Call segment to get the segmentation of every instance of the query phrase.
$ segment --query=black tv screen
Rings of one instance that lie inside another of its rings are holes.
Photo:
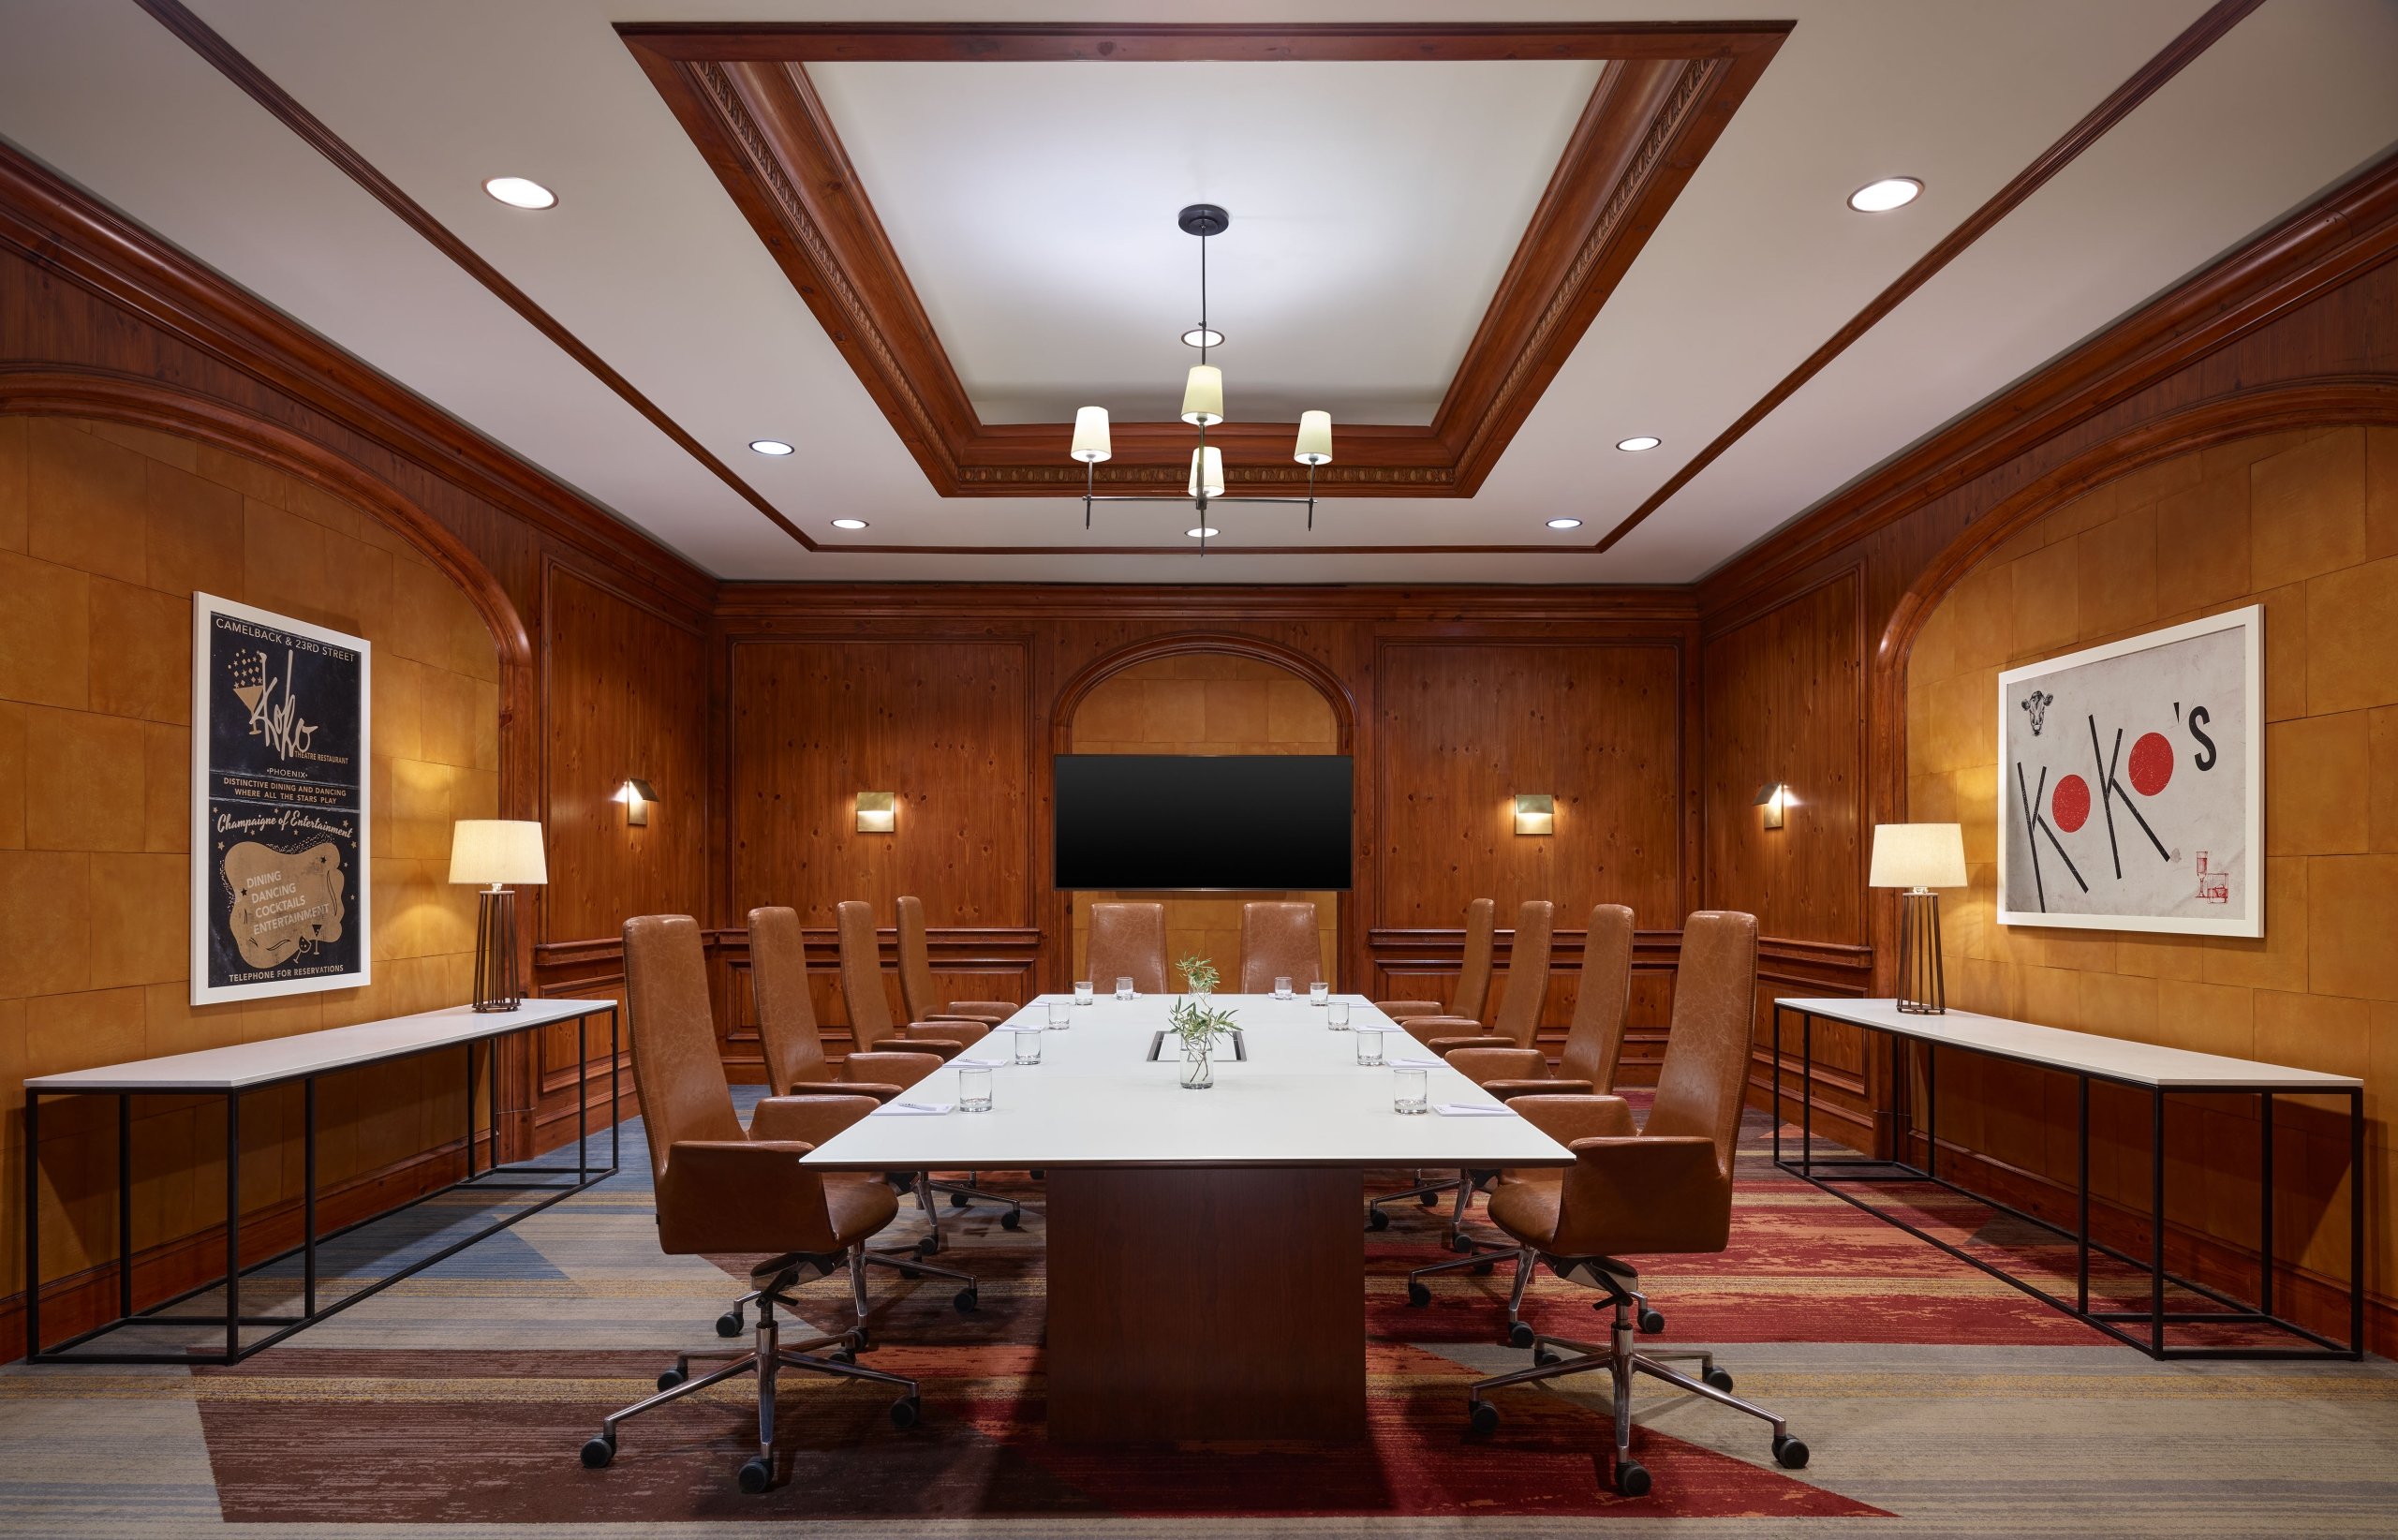
[[[1058,755],[1055,761],[1055,886],[1063,889],[1160,890],[1348,890],[1352,881],[1352,762],[1348,756],[1214,756]]]

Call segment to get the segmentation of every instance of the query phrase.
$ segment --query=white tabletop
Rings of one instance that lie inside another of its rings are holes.
[[[869,1116],[806,1157],[808,1166],[864,1170],[1175,1165],[1475,1168],[1572,1164],[1571,1152],[1520,1118],[1396,1113],[1394,1071],[1355,1064],[1355,1033],[1328,1029],[1325,1010],[1299,999],[1219,995],[1245,1034],[1246,1062],[1220,1043],[1209,1090],[1182,1088],[1178,1044],[1170,1036],[1154,1063],[1145,1057],[1177,996],[1152,996],[1123,1003],[1109,997],[1073,1010],[1070,1029],[1042,1032],[1043,1063],[995,1068],[992,1110],[931,1117]],[[1443,1065],[1427,1072],[1430,1103],[1499,1104],[1462,1074]],[[949,1066],[910,1088],[905,1102],[956,1103],[957,1069]],[[1403,1031],[1383,1035],[1385,1056],[1430,1060],[1431,1053]],[[997,1030],[961,1057],[997,1057],[1013,1051],[1013,1036]],[[1361,996],[1341,996],[1354,1024],[1391,1025]],[[1048,1002],[1072,997],[1043,996],[1011,1018],[1011,1025],[1044,1022]]]
[[[167,1091],[226,1092],[314,1075],[481,1040],[615,1008],[608,1000],[539,999],[526,1000],[513,1012],[478,1013],[463,1006],[171,1056],[34,1077],[25,1081],[29,1091]]]
[[[2231,1089],[2306,1091],[2341,1091],[2362,1087],[2355,1077],[2201,1053],[1953,1010],[1936,1015],[1901,1013],[1892,999],[1777,999],[1776,1005],[1930,1043],[1981,1052],[2028,1063],[2167,1089]]]

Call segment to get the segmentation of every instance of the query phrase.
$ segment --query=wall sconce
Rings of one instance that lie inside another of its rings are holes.
[[[627,806],[626,821],[629,827],[645,827],[648,822],[648,805],[658,800],[655,792],[645,780],[631,777],[622,783],[611,799]]]
[[[1761,787],[1754,800],[1754,805],[1764,807],[1763,827],[1768,830],[1778,830],[1784,827],[1786,807],[1797,803],[1786,783],[1769,782]]]
[[[862,792],[856,794],[856,832],[874,834],[888,834],[896,831],[896,793],[889,792]]]
[[[1554,795],[1546,793],[1518,793],[1514,796],[1514,831],[1518,836],[1548,836],[1553,833]]]

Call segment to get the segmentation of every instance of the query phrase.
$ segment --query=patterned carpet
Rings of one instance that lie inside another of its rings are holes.
[[[637,1124],[626,1128],[628,1171],[234,1369],[14,1368],[0,1371],[0,1536],[712,1534],[735,1522],[779,1533],[1310,1536],[1679,1532],[1902,1536],[2388,1534],[2398,1532],[2398,1375],[2390,1365],[2154,1364],[1770,1166],[1753,1115],[1730,1251],[1658,1263],[1645,1280],[1669,1322],[1661,1345],[1722,1344],[1741,1393],[1780,1410],[1815,1452],[1805,1472],[1774,1468],[1762,1425],[1655,1385],[1642,1387],[1636,1451],[1656,1477],[1650,1496],[1627,1501],[1608,1489],[1604,1379],[1502,1393],[1496,1435],[1465,1435],[1463,1385],[1526,1356],[1497,1344],[1507,1275],[1448,1274],[1428,1309],[1406,1304],[1405,1269],[1437,1255],[1437,1218],[1408,1204],[1367,1247],[1371,1432],[1369,1442],[1070,1450],[1044,1438],[1040,1187],[994,1178],[1030,1205],[1021,1232],[1003,1231],[991,1206],[943,1213],[951,1262],[981,1279],[981,1310],[958,1314],[948,1285],[876,1273],[872,1365],[924,1380],[925,1425],[902,1433],[888,1424],[886,1391],[792,1373],[784,1378],[782,1478],[769,1493],[745,1497],[731,1479],[753,1435],[748,1383],[737,1381],[628,1425],[613,1468],[584,1471],[575,1453],[605,1412],[641,1397],[674,1350],[712,1344],[711,1322],[739,1290],[740,1260],[660,1256]],[[486,1199],[460,1193],[358,1234],[341,1260],[360,1279],[484,1217]],[[1526,1312],[1551,1331],[1594,1336],[1590,1293],[1542,1274]],[[819,1324],[846,1324],[846,1285],[835,1278],[802,1292]],[[1989,1217],[1945,1204],[1940,1217],[1967,1234]],[[2018,1238],[1985,1224],[1978,1243],[2004,1250]],[[888,1238],[921,1233],[910,1210]]]

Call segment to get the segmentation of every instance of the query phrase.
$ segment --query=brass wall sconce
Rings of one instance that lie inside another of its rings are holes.
[[[1514,831],[1518,836],[1551,836],[1553,831],[1555,799],[1552,793],[1518,793],[1514,796]]]
[[[626,822],[629,827],[645,827],[648,822],[648,805],[659,799],[648,782],[637,777],[628,777],[610,799],[624,804],[627,809]]]
[[[855,796],[856,832],[874,834],[888,834],[896,832],[896,793],[891,792],[861,792]]]
[[[1784,827],[1786,808],[1796,802],[1786,783],[1769,782],[1761,787],[1754,799],[1754,804],[1764,808],[1763,827],[1768,830],[1778,830]]]

